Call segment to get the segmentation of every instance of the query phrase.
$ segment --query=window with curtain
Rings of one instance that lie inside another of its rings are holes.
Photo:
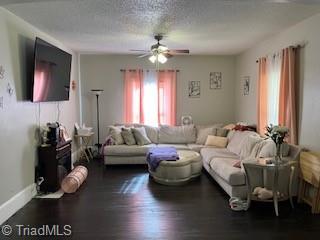
[[[258,88],[258,130],[260,134],[265,134],[265,127],[270,124],[289,127],[290,131],[288,142],[293,144],[297,144],[297,107],[298,97],[297,90],[296,59],[296,48],[292,47],[289,47],[274,55],[266,58],[259,58],[259,65]]]
[[[168,70],[155,71],[153,70],[125,70],[124,77],[124,114],[126,123],[140,123],[153,126],[157,126],[160,124],[175,125],[176,121],[176,71]]]

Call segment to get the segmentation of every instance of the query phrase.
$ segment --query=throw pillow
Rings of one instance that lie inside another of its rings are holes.
[[[216,130],[216,134],[214,135],[222,137],[227,137],[229,130],[224,128],[217,128]]]
[[[209,134],[210,135],[215,135],[215,131],[216,129],[212,127],[198,127],[197,125],[197,135],[196,144],[204,145]]]
[[[132,128],[122,128],[121,134],[123,138],[126,145],[136,145],[136,141],[131,129]]]
[[[207,138],[205,145],[208,146],[212,146],[220,148],[225,148],[227,146],[228,140],[226,137],[221,137],[217,136],[209,135]]]
[[[151,140],[148,137],[146,131],[144,127],[141,127],[137,128],[132,128],[132,131],[138,145],[144,145],[151,144]]]
[[[124,140],[121,134],[121,128],[124,126],[109,126],[109,133],[117,146],[118,145],[124,144]]]

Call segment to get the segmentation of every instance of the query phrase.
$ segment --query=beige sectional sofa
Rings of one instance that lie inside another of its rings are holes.
[[[106,165],[117,164],[146,164],[146,153],[150,147],[156,147],[173,146],[179,150],[191,150],[199,152],[202,158],[204,168],[226,192],[231,197],[236,197],[245,198],[247,193],[246,179],[243,169],[233,166],[237,161],[251,159],[258,157],[271,157],[275,152],[273,143],[260,137],[257,133],[249,131],[230,131],[227,136],[228,142],[226,148],[218,148],[201,144],[199,144],[199,137],[204,138],[203,133],[203,128],[208,129],[212,128],[213,130],[221,128],[221,123],[203,127],[190,125],[191,126],[170,127],[166,126],[154,127],[138,124],[132,125],[124,125],[127,127],[144,127],[148,136],[152,143],[147,145],[140,146],[136,145],[131,146],[125,145],[110,145],[104,147],[104,162]],[[283,154],[286,158],[298,161],[300,152],[298,146],[288,145]],[[125,126],[119,123],[118,126]]]

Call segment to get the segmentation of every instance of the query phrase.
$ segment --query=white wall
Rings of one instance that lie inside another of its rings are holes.
[[[177,119],[179,124],[181,115],[191,114],[196,124],[205,124],[219,122],[234,122],[234,76],[235,62],[233,56],[176,56],[160,67],[168,69],[179,69],[180,71],[177,76]],[[139,59],[131,55],[81,55],[80,61],[83,107],[83,120],[88,125],[95,126],[96,122],[96,114],[95,97],[90,93],[90,89],[97,88],[101,88],[105,90],[101,98],[101,119],[100,117],[101,140],[105,139],[105,130],[107,125],[117,122],[123,122],[123,74],[120,69],[132,68],[153,69],[155,66],[150,63],[147,58]],[[221,90],[209,90],[209,73],[213,71],[221,71],[223,78],[223,85]],[[201,81],[201,98],[188,98],[188,82],[192,80],[197,80]]]
[[[32,103],[26,99],[27,85],[27,73],[30,66],[28,66],[32,61],[32,56],[34,41],[36,36],[40,37],[65,50],[71,53],[72,52],[56,40],[38,30],[32,26],[0,7],[0,64],[5,68],[5,78],[0,80],[0,95],[4,100],[4,106],[0,110],[0,205],[34,182],[35,173],[34,169],[37,162],[36,150],[38,142],[36,131],[38,124],[43,124],[57,120],[57,103]],[[60,103],[60,122],[66,126],[70,134],[72,134],[74,122],[79,120],[79,89],[70,92],[70,101]],[[77,55],[73,53],[72,72],[72,79],[78,81],[78,59]],[[14,94],[10,97],[6,90],[8,82],[14,88]],[[41,111],[39,116],[39,107]]]
[[[320,86],[320,63],[319,59],[320,53],[320,33],[319,29],[320,21],[320,13],[274,36],[251,48],[238,56],[236,60],[236,121],[245,121],[251,123],[257,123],[257,90],[258,66],[255,61],[260,57],[271,54],[291,45],[306,43],[305,47],[301,49],[300,54],[300,114],[299,112],[300,145],[307,147],[314,150],[320,151],[320,130],[319,126],[320,114],[319,108],[320,104],[320,96],[319,92]],[[243,96],[242,92],[243,76],[251,76],[251,88],[249,96]]]

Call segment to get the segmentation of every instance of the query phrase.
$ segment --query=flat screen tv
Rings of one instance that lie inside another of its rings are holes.
[[[72,55],[62,50],[39,38],[36,38],[35,44],[34,55],[34,71],[32,84],[31,89],[31,93],[32,101],[35,102],[64,101],[69,100],[70,80],[71,67]]]

